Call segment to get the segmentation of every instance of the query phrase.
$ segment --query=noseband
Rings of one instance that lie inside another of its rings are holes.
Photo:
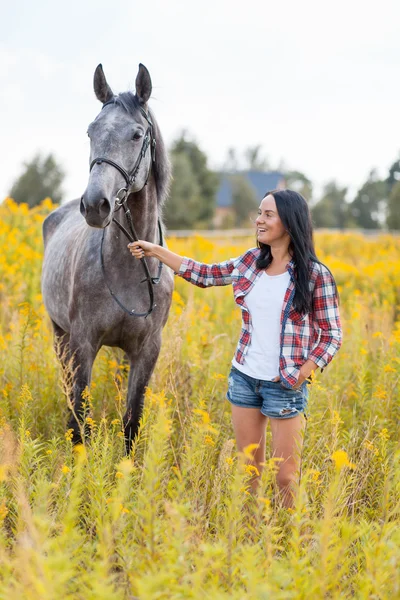
[[[138,241],[138,237],[134,227],[130,210],[127,205],[128,193],[130,188],[134,183],[142,161],[150,145],[151,151],[152,164],[156,161],[155,157],[156,141],[153,131],[153,124],[149,116],[141,106],[138,107],[148,124],[147,130],[143,140],[141,151],[131,172],[129,173],[121,166],[117,163],[105,157],[99,157],[94,159],[90,165],[90,172],[95,164],[107,163],[119,171],[125,179],[126,187],[119,190],[116,195],[114,212],[118,210],[122,207],[124,211],[129,227],[130,232],[113,217],[112,220],[124,234],[130,242]],[[100,251],[101,266],[104,279],[112,297],[117,303],[129,316],[146,317],[151,313],[156,306],[154,303],[154,294],[153,285],[158,284],[161,278],[163,264],[160,260],[156,277],[151,276],[146,260],[143,256],[140,260],[145,272],[145,278],[140,283],[147,282],[150,301],[150,306],[147,312],[137,312],[133,309],[126,308],[116,296],[109,283],[106,277],[103,254],[103,246],[105,233],[105,229],[103,229]],[[158,217],[159,244],[163,246],[163,237],[160,219]],[[115,104],[115,98],[103,104],[103,108],[110,104]],[[149,176],[151,167],[150,165],[145,184],[146,186]]]

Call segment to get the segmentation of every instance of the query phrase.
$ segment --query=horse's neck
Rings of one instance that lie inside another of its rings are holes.
[[[131,194],[128,200],[128,206],[131,212],[134,226],[139,239],[142,239],[153,242],[158,242],[158,218],[159,216],[157,198],[154,186],[151,184],[154,182],[149,182],[139,193]]]
[[[130,211],[135,231],[139,239],[158,243],[158,206],[155,194],[153,195],[154,190],[149,186],[145,186],[145,188],[140,192],[130,195],[127,201],[127,206]],[[114,216],[125,228],[130,233],[130,228],[122,206]],[[123,236],[122,244],[129,241]],[[118,227],[114,223],[113,227]]]

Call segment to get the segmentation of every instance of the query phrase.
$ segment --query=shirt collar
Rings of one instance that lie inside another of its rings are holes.
[[[294,271],[295,263],[295,261],[293,257],[286,265],[286,269],[290,271]]]

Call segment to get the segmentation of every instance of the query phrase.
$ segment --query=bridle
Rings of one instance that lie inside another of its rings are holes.
[[[90,172],[95,164],[107,163],[119,171],[125,179],[126,187],[121,188],[116,194],[114,212],[118,211],[122,206],[129,226],[129,231],[113,217],[111,221],[115,223],[124,234],[130,242],[138,241],[139,239],[135,230],[130,210],[127,205],[127,201],[129,194],[129,190],[134,183],[142,162],[150,145],[151,151],[152,164],[156,160],[155,156],[156,142],[153,131],[154,127],[151,118],[141,106],[138,107],[148,124],[140,153],[131,172],[127,172],[124,168],[117,163],[105,157],[100,157],[93,159],[90,165]],[[105,271],[103,252],[103,248],[105,232],[104,227],[101,241],[100,250],[100,258],[103,277],[112,297],[117,303],[129,316],[146,317],[151,313],[156,306],[154,302],[154,294],[153,285],[158,284],[161,278],[163,264],[160,260],[156,277],[151,276],[145,257],[140,259],[142,265],[145,272],[145,278],[139,283],[147,282],[148,289],[150,300],[150,307],[147,312],[137,312],[133,309],[127,309],[117,297],[111,287],[107,279]],[[163,246],[163,236],[160,218],[158,218],[159,244]],[[102,108],[110,104],[115,104],[115,97],[104,104]],[[145,184],[147,183],[151,168],[150,164]]]

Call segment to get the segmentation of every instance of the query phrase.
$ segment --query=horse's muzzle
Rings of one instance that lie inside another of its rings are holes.
[[[111,206],[109,200],[106,198],[101,198],[95,201],[89,202],[85,194],[81,197],[80,206],[80,212],[88,224],[93,227],[102,228],[109,224],[111,213]]]

